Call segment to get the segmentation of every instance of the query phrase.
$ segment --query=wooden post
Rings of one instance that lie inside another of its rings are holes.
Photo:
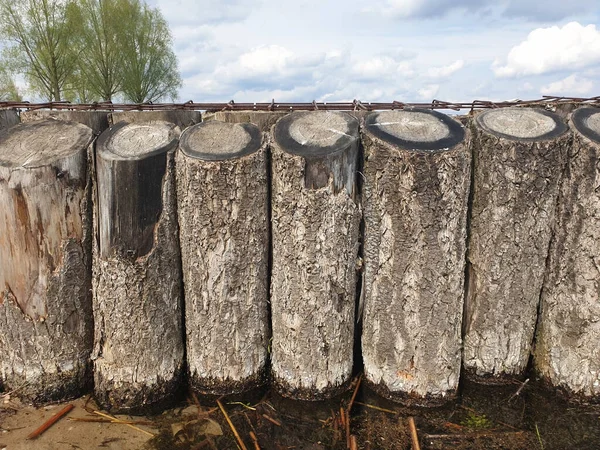
[[[222,395],[241,392],[263,384],[269,336],[268,311],[268,277],[269,235],[267,159],[266,142],[256,126],[249,124],[227,124],[215,120],[190,127],[183,133],[176,159],[178,196],[178,210],[186,309],[187,358],[191,387],[203,393]]]
[[[76,123],[43,120],[19,125],[0,131],[0,377],[8,391],[13,390],[21,398],[35,402],[58,401],[80,395],[89,383],[89,358],[92,346],[91,271],[91,181],[88,169],[88,150],[93,138],[92,129]]]
[[[458,121],[438,112],[415,109],[374,113],[366,117],[363,138],[365,153],[363,201],[365,213],[365,233],[364,256],[365,271],[362,346],[366,380],[382,396],[408,404],[435,405],[453,398],[457,392],[461,363],[461,328],[464,293],[464,277],[466,242],[466,225],[470,178],[471,157],[464,129]]]
[[[287,112],[250,111],[220,111],[218,112],[205,114],[203,118],[204,121],[216,120],[228,123],[253,123],[263,132],[269,132],[274,124],[281,118],[288,114]]]
[[[103,406],[118,411],[131,411],[149,408],[160,403],[162,408],[177,388],[183,363],[182,307],[181,302],[181,273],[176,206],[174,155],[180,132],[177,126],[168,122],[130,123],[121,122],[100,135],[96,151],[97,183],[95,218],[96,234],[94,258],[93,293],[95,328],[94,358],[95,372],[95,395]]]
[[[8,128],[17,124],[20,123],[20,117],[15,109],[0,109],[0,129]]]
[[[600,396],[600,229],[600,118],[600,108],[579,108],[572,114],[570,122],[574,133],[573,145],[569,147],[568,164],[561,186],[555,231],[551,242],[548,268],[544,285],[535,354],[535,366],[538,372],[556,386],[584,396]]]
[[[109,127],[108,120],[108,111],[80,111],[58,110],[30,110],[21,113],[21,123],[29,122],[37,120],[52,118],[57,120],[70,121],[83,124],[93,129],[95,136],[100,134]]]
[[[358,122],[348,114],[333,112],[297,112],[284,117],[273,127],[274,141],[272,147],[272,244],[273,252],[271,290],[272,318],[272,371],[276,388],[284,395],[299,399],[318,399],[335,395],[346,388],[352,371],[357,256],[359,244],[359,227],[361,212],[356,200],[356,169],[358,150]]]
[[[129,123],[156,121],[164,121],[172,123],[176,125],[182,130],[197,123],[201,122],[201,115],[200,111],[186,110],[158,110],[154,111],[129,111],[113,112],[108,115],[108,119],[110,126],[122,121]]]
[[[555,215],[558,188],[571,138],[564,123],[557,115],[543,110],[524,108],[507,108],[492,110],[478,114],[473,121],[474,137],[474,178],[468,261],[468,291],[465,308],[464,343],[464,365],[469,375],[492,382],[498,382],[522,375],[527,365],[532,347],[538,307]]]

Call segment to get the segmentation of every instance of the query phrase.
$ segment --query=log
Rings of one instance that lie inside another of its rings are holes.
[[[374,113],[366,117],[363,138],[365,152],[363,197],[365,229],[364,258],[365,269],[362,350],[366,381],[381,396],[410,405],[434,406],[454,398],[457,392],[461,363],[461,328],[463,307],[467,217],[471,161],[468,134],[459,122],[443,114],[427,110],[412,109]]]
[[[15,109],[0,109],[0,129],[8,128],[20,123],[20,119],[19,115]]]
[[[521,377],[527,366],[531,351],[548,250],[554,223],[559,183],[571,137],[564,122],[556,115],[545,110],[518,108],[505,108],[485,112],[477,115],[472,123],[474,134],[474,177],[468,260],[468,290],[465,307],[464,346],[464,364],[467,374],[476,380],[490,382],[504,382]]]
[[[108,120],[110,127],[122,121],[129,123],[133,123],[155,121],[165,121],[177,125],[182,131],[188,127],[201,122],[201,115],[200,111],[186,110],[158,110],[156,111],[129,111],[113,112],[108,115]]]
[[[30,110],[21,113],[21,122],[25,123],[38,120],[52,118],[57,120],[70,121],[83,124],[92,129],[95,135],[99,135],[109,127],[108,120],[108,111],[79,111],[57,110]]]
[[[250,111],[220,111],[218,112],[205,114],[203,118],[204,121],[216,120],[228,123],[251,123],[256,125],[261,132],[269,132],[278,120],[288,114],[287,112]]]
[[[256,126],[249,124],[234,124],[211,121],[189,127],[183,134],[176,158],[178,211],[185,297],[185,320],[189,377],[192,388],[204,394],[222,395],[242,392],[258,386],[264,382],[269,337],[268,296],[269,232],[267,158],[266,141]]]
[[[152,408],[159,403],[162,408],[177,389],[182,369],[184,350],[182,325],[181,268],[176,211],[176,192],[174,166],[174,155],[180,132],[176,125],[161,121],[130,124],[121,122],[103,133],[98,140],[96,155],[97,183],[95,214],[96,237],[94,250],[93,297],[95,332],[93,359],[96,397],[103,406],[114,411],[128,412]]]
[[[23,399],[39,403],[65,400],[80,395],[90,382],[89,358],[92,348],[91,263],[91,178],[88,169],[88,147],[91,153],[92,129],[76,123],[43,120],[19,125],[0,131],[0,377],[6,389]]]
[[[600,287],[600,109],[587,107],[578,109],[572,114],[570,122],[573,133],[573,144],[569,148],[567,168],[561,185],[555,231],[551,242],[549,260],[542,296],[542,302],[534,358],[536,370],[551,383],[573,393],[588,397],[600,396],[600,304],[598,298]]]
[[[275,386],[282,395],[298,399],[314,400],[333,396],[346,389],[352,372],[356,281],[356,268],[359,244],[360,207],[357,203],[356,176],[358,149],[358,122],[348,114],[336,112],[299,112],[284,116],[273,128],[274,140],[272,147],[272,263],[271,294],[272,316],[272,374]]]

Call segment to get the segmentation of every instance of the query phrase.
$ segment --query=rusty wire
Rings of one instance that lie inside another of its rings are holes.
[[[513,100],[496,102],[485,100],[475,100],[468,102],[448,102],[435,99],[430,102],[414,103],[395,101],[390,103],[380,102],[364,102],[357,100],[350,102],[340,102],[276,103],[274,99],[271,103],[236,103],[232,100],[227,103],[194,102],[190,101],[183,103],[143,103],[133,104],[123,103],[101,102],[82,104],[66,102],[49,102],[41,103],[19,102],[0,102],[0,108],[12,108],[26,110],[50,109],[55,110],[86,111],[149,111],[172,110],[195,110],[211,112],[224,111],[257,111],[282,112],[316,110],[356,111],[395,110],[410,108],[453,110],[470,110],[520,106],[535,106],[551,108],[560,104],[570,103],[587,104],[593,106],[600,106],[600,96],[586,98],[576,97],[545,96],[534,100]]]

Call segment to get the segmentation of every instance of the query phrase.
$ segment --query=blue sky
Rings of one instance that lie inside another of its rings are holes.
[[[526,0],[344,0],[149,0],[150,5],[159,7],[170,24],[184,84],[178,100],[255,102],[268,101],[351,101],[430,101],[434,99],[450,101],[532,99],[545,95],[600,96],[600,2],[593,0],[547,0],[543,2]]]

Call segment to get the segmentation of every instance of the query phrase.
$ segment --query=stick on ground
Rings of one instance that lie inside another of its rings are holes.
[[[412,449],[415,450],[420,450],[420,446],[416,427],[415,422],[413,417],[409,417],[408,420],[409,426],[412,442]]]
[[[49,419],[37,429],[26,437],[29,440],[35,439],[46,431],[60,419],[64,416],[74,408],[74,404],[70,404],[66,406],[56,414]]]
[[[217,399],[217,403],[223,414],[239,445],[242,450],[247,450],[247,448],[241,438],[225,409],[219,399]]]

